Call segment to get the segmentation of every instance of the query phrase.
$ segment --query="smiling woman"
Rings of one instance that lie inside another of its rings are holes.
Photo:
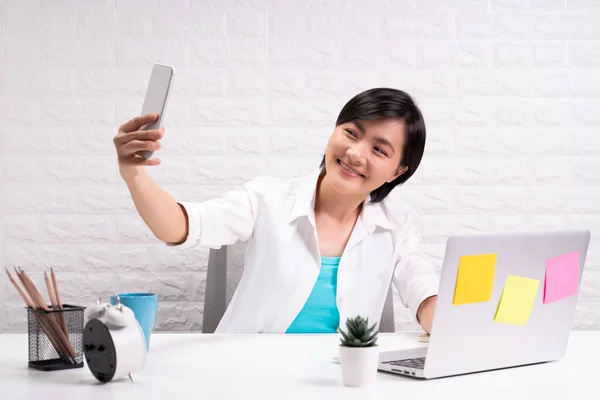
[[[122,125],[114,141],[118,152],[121,175],[127,184],[140,215],[156,236],[170,246],[182,249],[197,246],[215,248],[241,241],[248,241],[242,278],[216,332],[253,332],[322,333],[335,332],[342,321],[360,315],[378,324],[390,283],[394,283],[403,302],[426,332],[430,332],[438,285],[434,267],[420,249],[416,214],[403,202],[389,199],[388,194],[415,173],[423,155],[426,136],[425,125],[421,112],[408,93],[392,88],[374,88],[358,94],[343,107],[327,144],[321,167],[308,176],[286,179],[271,177],[258,177],[218,198],[202,202],[177,201],[156,184],[143,167],[160,164],[136,158],[135,153],[149,147],[162,137],[164,130],[139,132],[140,127],[156,119],[155,115],[138,117]]]

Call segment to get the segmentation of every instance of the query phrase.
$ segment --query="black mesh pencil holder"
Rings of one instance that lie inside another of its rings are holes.
[[[83,367],[83,349],[84,307],[65,304],[62,309],[40,310],[27,308],[29,351],[29,367],[45,371],[60,370]]]

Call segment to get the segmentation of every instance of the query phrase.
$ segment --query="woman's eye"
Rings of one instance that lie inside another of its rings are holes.
[[[381,154],[387,156],[387,153],[382,149],[378,147],[375,147],[374,149]]]

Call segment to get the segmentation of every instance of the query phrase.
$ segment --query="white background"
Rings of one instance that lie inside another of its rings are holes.
[[[118,173],[112,140],[120,124],[139,114],[153,62],[174,65],[177,75],[167,115],[162,165],[150,171],[166,190],[181,200],[205,200],[258,175],[296,176],[316,169],[340,108],[356,93],[375,86],[393,86],[413,94],[424,113],[428,130],[427,152],[418,173],[398,193],[422,214],[423,246],[439,268],[446,238],[453,233],[576,228],[593,230],[575,321],[577,329],[600,329],[600,24],[600,1],[590,0],[154,0],[38,1],[0,0],[1,261],[4,267],[22,266],[43,289],[43,270],[56,269],[64,302],[86,304],[115,291],[152,290],[161,295],[157,330],[200,330],[207,250],[182,252],[164,247],[143,224]],[[25,332],[24,305],[3,272],[0,279],[0,332]],[[408,313],[397,304],[397,329],[415,327]]]

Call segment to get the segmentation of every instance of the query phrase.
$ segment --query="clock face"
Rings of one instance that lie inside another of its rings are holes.
[[[93,375],[102,383],[109,382],[114,377],[117,365],[117,357],[113,340],[108,329],[103,323],[96,319],[91,319],[85,326],[83,336],[83,345],[86,363]]]

